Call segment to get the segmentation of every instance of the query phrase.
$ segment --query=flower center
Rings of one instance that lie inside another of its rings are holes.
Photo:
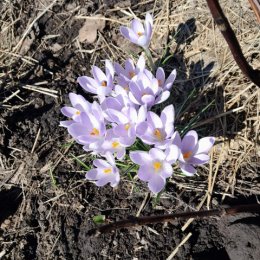
[[[76,113],[76,115],[80,115],[81,112],[80,111],[76,111],[75,115]]]
[[[107,87],[107,81],[102,81],[101,84],[101,86],[106,87]]]
[[[131,125],[128,123],[124,125],[125,130],[128,131]]]
[[[140,37],[144,35],[144,33],[143,32],[139,32],[137,33],[138,37]]]
[[[162,165],[162,163],[158,161],[157,161],[153,163],[153,167],[155,171],[159,171],[161,169]]]
[[[102,171],[106,174],[108,174],[112,172],[112,169],[111,168],[107,168]]]
[[[183,158],[186,160],[190,158],[192,154],[192,153],[193,152],[189,151],[183,154]]]
[[[118,141],[114,141],[113,143],[112,141],[112,148],[116,149],[117,148],[121,145],[120,144]]]
[[[160,142],[163,138],[162,134],[160,130],[156,128],[153,133],[153,134]]]
[[[136,75],[135,72],[131,71],[129,73],[129,77],[132,78]]]
[[[95,128],[94,127],[90,133],[91,136],[99,136],[100,133],[98,129]]]

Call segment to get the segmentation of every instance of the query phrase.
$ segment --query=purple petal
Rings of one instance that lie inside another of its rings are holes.
[[[112,181],[113,181],[113,176],[110,174],[106,175],[103,175],[100,179],[96,181],[96,185],[100,187],[101,187],[107,184]]]
[[[166,183],[165,178],[161,177],[163,176],[157,175],[155,174],[152,179],[149,180],[148,186],[150,190],[154,193],[159,193],[164,187]]]
[[[77,136],[82,136],[87,134],[88,132],[88,130],[84,127],[85,126],[79,123],[73,123],[75,124],[71,124],[68,128],[68,131],[71,136],[75,138],[79,137]]]
[[[195,165],[199,165],[204,164],[208,162],[210,158],[209,155],[205,154],[198,154],[193,156],[187,161],[191,164]]]
[[[196,153],[198,154],[202,153],[206,153],[207,154],[214,144],[215,140],[215,138],[213,137],[203,137],[205,138],[201,138],[198,142],[198,149]]]
[[[163,102],[169,98],[170,94],[170,92],[166,90],[167,91],[163,91],[157,98],[156,97],[155,104],[159,104]]]
[[[159,67],[156,72],[156,78],[159,82],[158,83],[159,87],[162,87],[165,81],[165,73],[163,69],[164,68]]]
[[[93,165],[98,168],[107,168],[112,166],[105,161],[105,160],[100,159],[96,159],[93,161]]]
[[[153,23],[153,18],[151,14],[150,13],[146,13],[145,21],[148,22],[152,27]]]
[[[82,77],[78,77],[77,81],[84,90],[91,93],[96,94],[97,94],[97,82],[93,79],[89,77],[85,76],[80,76]]]
[[[105,74],[99,67],[95,66],[93,66],[92,69],[92,73],[96,81],[100,82],[105,81],[107,81],[107,78]]]
[[[138,171],[138,175],[139,179],[141,179],[143,181],[148,181],[152,178],[154,174],[152,166],[148,164],[144,165],[141,165]]]
[[[88,171],[85,176],[87,178],[85,179],[92,180],[96,180],[97,179],[98,171],[97,169],[92,169]]]
[[[157,128],[161,128],[159,129],[163,128],[163,125],[161,120],[159,116],[153,112],[151,112],[151,111],[147,113],[147,120],[148,124],[152,126],[153,129]]]
[[[75,121],[71,120],[68,120],[64,121],[60,121],[60,126],[68,128],[71,124],[75,123]]]
[[[174,120],[174,109],[173,105],[169,105],[167,106],[162,110],[160,118],[161,118],[163,125],[169,124],[173,124]]]
[[[184,137],[182,141],[181,148],[182,153],[187,153],[185,152],[193,151],[195,148],[197,144],[198,140],[198,136],[196,132],[197,131],[192,130],[188,132]]]
[[[116,110],[112,109],[107,109],[106,112],[109,117],[112,123],[113,122],[120,124],[125,124],[129,122],[129,119],[122,113]]]
[[[184,175],[189,176],[194,176],[195,172],[196,174],[196,169],[191,165],[189,164],[179,163],[179,165]]]
[[[114,67],[111,62],[112,61],[106,60],[105,63],[106,72],[107,76],[109,73],[112,78],[114,77],[115,70]]]
[[[168,147],[167,148],[165,152],[166,156],[166,161],[167,161],[171,164],[175,163],[179,157],[180,151],[179,152],[179,147],[175,145],[171,145]]]
[[[136,126],[136,133],[139,137],[143,135],[147,130],[148,129],[148,125],[147,122],[142,122]]]
[[[154,105],[155,101],[155,97],[151,95],[143,95],[141,98],[142,102],[148,106],[150,106]]]
[[[148,47],[150,40],[146,37],[148,36],[144,35],[142,36],[137,39],[137,43],[138,45],[143,47],[146,48]]]
[[[166,156],[164,152],[162,150],[155,148],[151,148],[153,149],[150,149],[149,153],[150,155],[153,160],[157,160],[161,161],[165,160]]]
[[[135,163],[139,165],[144,165],[150,162],[151,162],[151,160],[150,156],[147,152],[141,151],[131,151],[130,154],[130,159]]]
[[[172,143],[178,147],[179,147],[180,150],[181,148],[181,139],[180,135],[178,131],[175,131],[172,137]]]
[[[78,110],[72,107],[63,107],[62,109],[61,107],[61,112],[63,115],[68,117],[71,118],[75,115]]]
[[[161,175],[163,178],[169,178],[173,173],[173,169],[170,163],[166,162],[164,162],[163,167],[163,169]]]
[[[137,73],[142,72],[145,68],[145,59],[143,55],[140,55],[139,59],[138,60],[136,65]]]
[[[164,87],[165,89],[169,90],[172,86],[172,85],[176,78],[176,70],[174,69],[169,76],[165,82]]]
[[[136,139],[136,137],[134,136],[132,137],[120,137],[119,140],[121,144],[127,147],[128,147],[134,144],[134,143]]]
[[[113,128],[113,130],[115,135],[119,137],[127,137],[128,135],[128,129],[126,129],[125,125],[121,124],[116,126]]]
[[[137,43],[138,38],[136,34],[133,31],[133,30],[123,26],[121,26],[120,29],[121,34],[126,38],[132,42],[135,43]]]
[[[133,19],[131,23],[131,27],[133,31],[137,34],[140,33],[144,33],[144,28],[141,22],[137,19]]]

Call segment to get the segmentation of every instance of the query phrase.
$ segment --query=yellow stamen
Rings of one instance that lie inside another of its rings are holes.
[[[183,157],[185,159],[189,159],[191,157],[192,153],[193,152],[189,151],[185,153],[184,152]]]
[[[144,33],[140,32],[137,33],[138,37],[140,37],[144,35]]]
[[[136,75],[135,72],[131,71],[130,73],[129,71],[129,77],[132,78]]]
[[[153,134],[158,140],[162,140],[163,136],[162,138],[162,134],[160,130],[156,128],[153,133]]]
[[[101,86],[106,87],[107,85],[107,81],[102,81],[101,84]]]
[[[107,168],[102,171],[106,174],[108,174],[112,172],[112,169],[111,168]]]
[[[131,125],[128,123],[124,125],[125,130],[128,131]]]
[[[160,170],[162,166],[161,162],[157,161],[153,163],[153,167],[155,171],[159,171]]]
[[[120,144],[118,141],[114,141],[113,143],[112,141],[112,148],[116,149],[117,148],[121,145]]]
[[[129,88],[127,84],[124,88],[126,91],[129,91]]]
[[[80,115],[81,112],[80,111],[76,111],[75,115],[76,113],[76,115]]]
[[[91,136],[98,136],[100,133],[98,129],[95,128],[94,127],[90,133]]]

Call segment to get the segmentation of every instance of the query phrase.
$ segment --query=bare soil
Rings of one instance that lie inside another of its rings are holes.
[[[237,67],[218,29],[214,27],[209,11],[204,1],[103,1],[49,1],[15,0],[0,2],[1,19],[0,56],[0,259],[189,259],[258,260],[260,255],[260,220],[258,214],[243,214],[229,217],[194,220],[185,228],[186,221],[152,225],[90,237],[85,232],[94,227],[93,216],[104,214],[107,223],[137,214],[148,215],[213,208],[228,205],[256,203],[260,194],[259,175],[259,126],[260,94],[259,89],[246,79]],[[158,63],[161,56],[169,57],[163,66],[168,73],[175,67],[178,75],[169,103],[174,103],[177,111],[186,99],[186,105],[178,114],[176,125],[182,126],[190,122],[193,129],[197,130],[201,136],[212,135],[217,137],[217,142],[212,154],[211,163],[199,169],[199,176],[192,178],[184,178],[176,174],[167,185],[156,206],[146,186],[138,181],[124,177],[117,189],[108,187],[99,188],[84,179],[84,168],[74,160],[75,155],[88,164],[90,156],[71,140],[65,129],[59,126],[59,121],[64,119],[59,110],[65,104],[69,104],[68,92],[81,93],[91,102],[92,97],[81,90],[76,81],[78,76],[88,75],[93,64],[103,67],[105,58],[121,62],[129,55],[136,57],[142,50],[123,39],[119,32],[119,24],[127,24],[131,19],[131,11],[141,18],[147,11],[154,12],[156,29],[151,47],[154,56]],[[256,68],[260,68],[259,26],[247,0],[221,1],[241,44],[248,61]],[[79,31],[87,19],[80,16],[91,16],[100,14],[105,21],[105,28],[97,32],[95,43],[79,42]]]

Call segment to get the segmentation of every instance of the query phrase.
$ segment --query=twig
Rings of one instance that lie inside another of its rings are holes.
[[[259,23],[260,23],[260,0],[248,0],[256,16]]]
[[[185,212],[172,214],[158,215],[151,216],[137,217],[132,216],[127,219],[116,222],[98,227],[94,229],[89,230],[86,235],[96,235],[100,233],[107,233],[117,229],[126,228],[130,228],[136,226],[140,226],[149,224],[160,223],[168,222],[176,219],[199,218],[215,216],[224,217],[222,216],[236,214],[244,212],[251,212],[255,213],[260,212],[260,204],[250,204],[244,205],[235,206],[227,208],[217,209],[203,211],[191,212]]]
[[[218,0],[207,0],[207,3],[214,19],[226,41],[228,45],[237,64],[242,71],[248,79],[249,79],[255,84],[259,87],[260,87],[260,71],[258,70],[254,70],[249,64],[243,54],[241,48],[233,30],[232,29],[228,21],[223,12]]]

